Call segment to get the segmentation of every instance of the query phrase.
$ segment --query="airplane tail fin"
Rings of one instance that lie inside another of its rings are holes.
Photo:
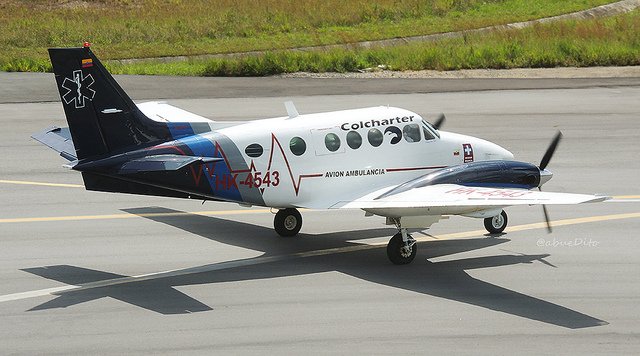
[[[125,148],[147,145],[152,143],[170,139],[171,135],[167,125],[150,119],[142,113],[88,47],[79,48],[58,48],[48,49],[60,95],[69,127],[77,158],[81,160],[123,150]]]

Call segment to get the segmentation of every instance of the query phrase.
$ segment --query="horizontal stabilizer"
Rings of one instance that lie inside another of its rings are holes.
[[[197,162],[208,163],[224,160],[222,158],[204,157],[200,157],[177,155],[166,154],[164,155],[159,155],[149,156],[129,161],[122,165],[119,172],[121,174],[127,174],[145,172],[170,171],[175,171]]]
[[[73,161],[77,159],[75,150],[69,129],[68,127],[62,128],[54,126],[34,134],[31,137],[37,141],[60,153],[62,157],[70,161]]]
[[[163,122],[188,122],[192,123],[197,122],[208,123],[212,123],[213,121],[206,118],[184,110],[168,104],[165,102],[147,102],[138,104],[137,105],[144,115],[153,120]]]

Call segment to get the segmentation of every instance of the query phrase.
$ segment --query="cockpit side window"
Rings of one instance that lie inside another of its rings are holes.
[[[440,138],[439,134],[430,124],[423,120],[422,123],[422,127],[425,138],[427,141],[435,139],[436,136]]]
[[[420,133],[420,127],[416,124],[410,124],[403,127],[403,134],[405,141],[412,143],[415,142],[419,142],[421,138]]]
[[[435,138],[431,132],[425,127],[423,127],[423,132],[426,140],[433,140]]]

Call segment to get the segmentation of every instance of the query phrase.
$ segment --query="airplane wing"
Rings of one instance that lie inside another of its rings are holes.
[[[532,205],[575,204],[593,202],[600,202],[608,199],[608,197],[592,195],[564,193],[544,192],[534,190],[503,188],[475,187],[452,184],[440,184],[417,188],[380,198],[379,197],[394,187],[388,187],[374,192],[352,201],[339,202],[330,208],[335,209],[362,209],[379,215],[392,217],[430,215],[446,215],[450,214],[463,215],[485,210],[501,209],[508,206],[523,205]]]

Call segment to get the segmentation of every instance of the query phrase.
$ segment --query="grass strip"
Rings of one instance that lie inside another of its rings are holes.
[[[458,38],[426,43],[416,43],[393,47],[356,50],[339,49],[313,52],[283,51],[269,52],[264,55],[170,63],[110,64],[110,70],[123,74],[148,74],[214,76],[262,76],[303,71],[308,72],[348,72],[383,65],[392,70],[436,70],[530,68],[558,67],[617,66],[640,65],[640,10],[609,18],[543,24],[520,30],[495,31],[489,34],[475,34]]]
[[[103,59],[114,59],[240,52],[255,50],[269,50],[353,42],[455,31],[540,18],[581,10],[612,2],[613,0],[422,0],[300,0],[218,0],[214,2],[203,0],[95,0],[79,1],[57,0],[7,0],[0,3],[0,68],[11,62],[11,68],[19,69],[44,70],[43,63],[47,58],[46,48],[77,46],[84,41],[91,41]]]

